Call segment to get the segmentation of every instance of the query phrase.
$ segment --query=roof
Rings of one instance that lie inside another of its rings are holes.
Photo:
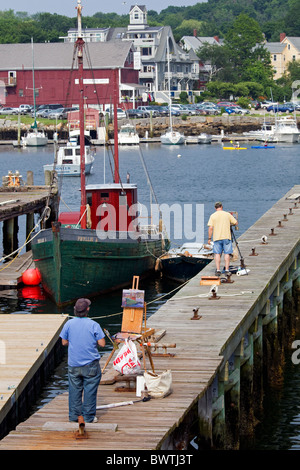
[[[107,42],[86,43],[85,47],[88,54],[84,54],[84,68],[90,68],[86,59],[86,55],[90,56],[90,61],[94,69],[103,69],[124,67],[128,55],[132,46],[132,42],[128,41],[111,41]],[[34,66],[35,70],[39,70],[71,69],[74,49],[74,43],[65,43],[38,43],[33,45],[34,55]],[[32,69],[32,46],[30,42],[25,44],[0,44],[0,70],[13,70]]]
[[[265,43],[264,46],[271,54],[277,54],[282,53],[286,46],[286,44],[285,43],[275,42],[271,42],[269,43]]]
[[[134,4],[136,5],[132,5],[130,8],[130,12],[131,12],[133,8],[137,7],[142,11],[147,11],[146,6],[144,5],[140,5]]]
[[[287,36],[283,39],[282,43],[291,42],[296,49],[300,52],[300,37],[295,37]]]
[[[209,44],[220,45],[220,41],[219,43],[214,37],[203,37],[187,36],[183,36],[181,40],[181,41],[187,49],[192,49],[195,51],[202,47],[207,43]]]

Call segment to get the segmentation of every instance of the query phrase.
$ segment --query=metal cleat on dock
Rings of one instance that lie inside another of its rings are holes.
[[[202,316],[200,315],[198,315],[199,306],[198,308],[194,308],[193,311],[193,318],[192,316],[191,320],[198,320],[202,318]]]
[[[213,285],[210,290],[211,295],[212,294],[209,298],[209,300],[216,300],[220,299],[220,296],[217,296],[218,289],[217,285]]]

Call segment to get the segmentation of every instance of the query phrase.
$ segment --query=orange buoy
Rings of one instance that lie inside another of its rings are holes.
[[[38,285],[41,281],[41,276],[40,271],[36,268],[32,269],[28,269],[24,272],[22,276],[22,280],[25,285],[34,286]]]

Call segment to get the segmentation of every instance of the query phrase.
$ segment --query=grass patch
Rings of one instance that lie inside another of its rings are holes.
[[[34,120],[35,119],[30,116],[25,115],[21,115],[21,119],[20,120],[21,124],[23,124],[27,126],[30,126],[34,124]],[[56,120],[37,117],[36,121],[45,125],[56,125]],[[16,125],[18,122],[18,116],[16,115],[0,115],[0,119],[3,119],[12,121],[16,121]],[[67,120],[57,120],[57,123],[67,123]]]

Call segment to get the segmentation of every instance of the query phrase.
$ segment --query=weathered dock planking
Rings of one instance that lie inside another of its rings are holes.
[[[156,373],[169,369],[173,372],[173,393],[162,399],[152,399],[147,402],[140,401],[131,405],[97,410],[98,426],[86,424],[87,439],[77,440],[73,429],[65,428],[68,421],[68,393],[60,395],[22,423],[0,442],[0,449],[67,449],[124,450],[187,449],[191,437],[198,435],[202,444],[217,448],[238,448],[240,435],[247,435],[248,430],[243,429],[243,420],[251,424],[251,413],[246,406],[258,407],[263,395],[259,387],[261,379],[258,372],[263,366],[272,369],[272,356],[263,347],[263,342],[268,341],[268,333],[273,333],[271,347],[276,343],[274,335],[287,312],[284,305],[285,295],[290,296],[295,285],[299,290],[300,274],[300,202],[300,186],[295,186],[237,240],[249,273],[243,276],[232,275],[233,283],[225,283],[218,286],[217,299],[211,299],[210,286],[200,285],[201,275],[214,275],[214,263],[209,265],[160,308],[147,322],[147,326],[167,331],[161,341],[165,343],[176,343],[175,357],[153,357]],[[116,392],[116,383],[104,384],[112,369],[108,369],[99,388],[98,406],[138,399],[133,392]],[[201,319],[193,321],[195,307]],[[101,424],[112,426],[111,430],[101,429]],[[267,236],[267,243],[262,243],[262,236]],[[234,432],[228,425],[233,424]],[[48,430],[51,422],[53,430]],[[257,256],[253,256],[253,247]]]
[[[53,360],[52,354],[57,346],[59,334],[63,325],[67,320],[66,316],[47,314],[43,315],[37,314],[0,314],[0,426],[2,435],[4,428],[9,426],[9,421],[17,419],[18,415],[26,414],[28,410],[25,405],[30,403],[31,396],[36,397],[36,388],[39,382],[36,374],[41,375],[41,369],[44,375],[47,367],[51,368],[47,362]]]
[[[23,272],[30,267],[34,267],[31,257],[30,244],[30,239],[33,235],[33,230],[35,226],[34,214],[38,214],[40,220],[39,227],[41,228],[49,225],[56,216],[58,205],[58,193],[55,181],[51,184],[43,186],[33,186],[33,172],[27,172],[27,176],[28,184],[24,185],[10,187],[6,186],[0,187],[0,220],[3,224],[3,260],[7,261],[0,266],[0,296],[2,292],[1,288],[15,287],[20,283],[21,277]],[[26,217],[25,228],[25,240],[19,242],[18,238],[19,224],[19,219],[22,215]]]
[[[0,267],[0,289],[5,287],[6,288],[10,288],[12,289],[17,287],[22,281],[22,275],[24,271],[30,268],[34,268],[35,267],[34,263],[32,259],[32,254],[31,250],[26,253],[19,256],[16,256],[14,260],[10,263],[4,264]],[[0,297],[6,293],[6,289],[4,290],[0,290]]]

